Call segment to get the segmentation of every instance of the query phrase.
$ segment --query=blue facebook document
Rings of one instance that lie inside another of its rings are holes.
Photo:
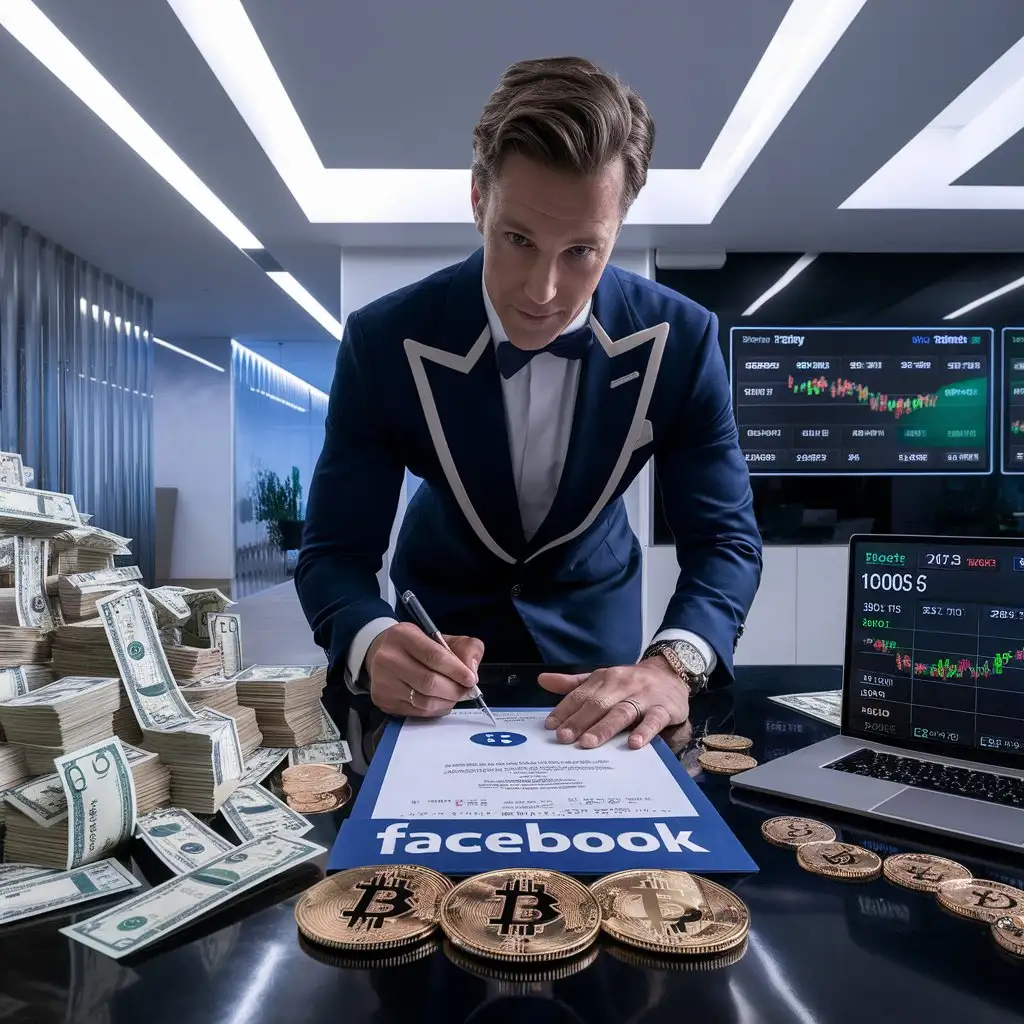
[[[502,867],[542,867],[580,875],[601,875],[631,867],[673,868],[702,873],[749,873],[758,867],[661,738],[639,751],[628,748],[625,733],[600,748],[587,750],[560,742],[543,726],[550,709],[496,710],[496,728],[476,709],[458,709],[442,719],[393,721],[385,730],[349,818],[342,825],[328,862],[328,871],[363,865],[418,863],[452,875],[468,875]]]

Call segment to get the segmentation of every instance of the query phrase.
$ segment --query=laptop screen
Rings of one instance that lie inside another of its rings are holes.
[[[1024,765],[1024,537],[964,539],[944,537],[860,535],[851,538],[842,724],[844,734],[910,748],[1019,767]]]

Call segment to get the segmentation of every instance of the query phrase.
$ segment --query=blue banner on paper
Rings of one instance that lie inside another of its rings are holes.
[[[373,864],[421,864],[450,875],[470,875],[502,867],[544,867],[576,875],[603,875],[632,867],[670,868],[701,873],[751,873],[759,868],[661,738],[652,744],[697,813],[687,817],[600,818],[472,819],[416,818],[396,819],[371,817],[403,723],[390,722],[374,755],[351,814],[342,825],[328,860],[328,871]]]

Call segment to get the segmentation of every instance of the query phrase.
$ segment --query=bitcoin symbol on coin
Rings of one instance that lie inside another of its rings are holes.
[[[348,919],[347,925],[350,929],[365,926],[367,930],[383,928],[385,919],[401,917],[412,912],[414,893],[408,884],[408,879],[397,877],[392,878],[383,873],[374,876],[369,882],[360,882],[355,886],[362,892],[354,909],[342,911],[341,917]]]
[[[834,854],[822,854],[822,859],[833,865],[848,865],[853,863],[855,858],[852,854],[846,851],[842,851]]]
[[[519,879],[509,879],[502,888],[494,889],[494,896],[503,900],[500,916],[487,919],[489,925],[496,926],[500,935],[534,936],[547,925],[559,920],[562,916],[556,899],[547,892],[543,883],[528,880],[524,886]],[[520,906],[520,900],[532,900],[532,905]]]
[[[973,906],[981,908],[1005,910],[1010,910],[1018,907],[1018,901],[1009,895],[985,888],[973,888],[971,892]]]
[[[680,890],[657,887],[644,880],[639,885],[625,890],[628,894],[639,897],[645,917],[655,929],[662,932],[686,933],[686,924],[702,921],[702,914],[699,908],[688,906],[684,895]],[[663,908],[669,911],[668,917],[663,911],[662,897],[664,897],[667,905]]]

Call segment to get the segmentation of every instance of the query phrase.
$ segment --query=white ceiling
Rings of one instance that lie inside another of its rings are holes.
[[[645,96],[659,125],[654,168],[699,166],[789,6],[787,0],[599,0],[523,0],[513,8],[471,0],[376,0],[371,4],[342,4],[334,0],[243,0],[244,6],[323,163],[329,167],[465,168],[469,163],[472,122],[505,65],[524,56],[582,53],[624,76]],[[626,243],[702,251],[1010,251],[1022,248],[1024,211],[838,210],[841,204],[1024,34],[1022,0],[869,0],[804,90],[710,225],[627,228]],[[157,332],[166,337],[231,335],[243,341],[325,341],[329,336],[159,177],[11,36],[0,28],[0,207],[155,298]],[[470,225],[311,224],[165,0],[36,0],[39,7],[257,237],[333,314],[339,311],[339,246],[473,245]],[[1019,133],[964,177],[966,184],[1024,185],[1024,141]]]

